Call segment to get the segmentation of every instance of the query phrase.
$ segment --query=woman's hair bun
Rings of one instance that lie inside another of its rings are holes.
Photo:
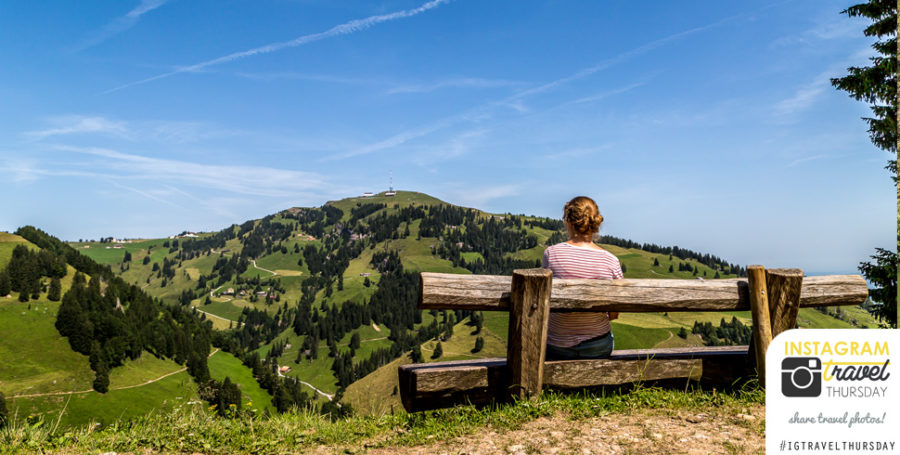
[[[597,232],[604,219],[600,213],[596,203],[591,198],[584,196],[578,196],[566,203],[564,207],[564,211],[563,220],[571,224],[577,234],[584,235],[592,235]]]

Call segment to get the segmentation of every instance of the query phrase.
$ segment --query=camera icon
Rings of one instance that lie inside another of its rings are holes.
[[[793,357],[783,359],[782,364],[782,392],[784,396],[791,397],[816,397],[821,394],[822,380],[822,364],[820,359],[815,357]]]

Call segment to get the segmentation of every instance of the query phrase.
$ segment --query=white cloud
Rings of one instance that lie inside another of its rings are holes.
[[[490,201],[499,198],[521,195],[522,185],[518,184],[509,184],[507,185],[502,185],[479,187],[466,186],[465,188],[452,190],[448,193],[452,196],[448,199],[454,201],[454,203],[462,206],[478,208],[484,210]]]
[[[231,137],[236,135],[247,134],[247,132],[233,129],[225,129],[203,122],[189,121],[145,120],[128,122],[106,118],[101,116],[77,115],[69,115],[50,118],[46,128],[23,132],[24,137],[34,140],[40,140],[60,136],[84,134],[93,134],[139,142],[153,141],[168,144],[179,144],[196,142],[206,139],[224,137]]]
[[[864,26],[860,20],[853,18],[849,18],[842,16],[834,15],[834,18],[829,18],[828,21],[820,21],[812,27],[799,33],[787,35],[774,40],[771,44],[772,47],[782,47],[798,45],[812,45],[822,41],[846,38],[858,38],[861,34],[861,30]]]
[[[501,100],[488,102],[460,114],[445,118],[429,125],[400,132],[388,138],[342,154],[338,154],[323,158],[323,161],[348,158],[393,148],[465,121],[480,122],[491,117],[490,111],[499,107],[511,108],[519,114],[531,112],[524,102],[525,98],[540,94],[580,79],[584,78],[677,40],[730,22],[740,16],[732,16],[710,24],[676,33],[653,41],[605,60],[590,67],[582,69],[572,74],[538,86],[522,90]],[[580,99],[574,102],[588,102],[629,90],[642,83],[636,83],[611,92],[598,94]]]
[[[98,168],[109,178],[133,181],[137,179],[163,183],[179,183],[205,189],[220,190],[238,194],[271,197],[287,197],[312,190],[321,191],[326,181],[318,174],[307,172],[257,166],[244,166],[205,164],[166,159],[155,158],[123,153],[108,149],[59,145],[54,147],[55,150],[89,155],[102,158],[93,165]]]
[[[810,156],[797,159],[794,160],[786,166],[786,168],[793,167],[799,164],[816,160],[827,158],[830,155],[822,154],[817,154],[819,155]]]
[[[523,82],[498,79],[470,78],[452,78],[428,84],[417,84],[397,86],[387,90],[385,94],[396,94],[425,93],[447,88],[489,88],[521,86]]]
[[[452,117],[420,128],[407,130],[383,140],[356,148],[347,152],[324,157],[318,161],[327,161],[350,158],[396,147],[413,140],[450,126],[458,120],[458,117]]]
[[[414,163],[420,166],[429,166],[436,163],[453,159],[468,155],[480,139],[484,137],[490,130],[483,128],[477,128],[470,130],[464,131],[443,144],[427,147],[428,150],[421,153],[417,153],[412,159]]]
[[[303,80],[319,82],[347,84],[356,85],[378,83],[369,79],[307,73],[288,71],[276,71],[274,72],[234,72],[235,75],[242,78],[267,82],[278,80]]]
[[[50,121],[54,126],[45,129],[26,132],[25,135],[33,138],[40,139],[55,136],[77,134],[97,133],[110,134],[123,137],[127,135],[128,131],[124,122],[118,122],[109,120],[103,117],[81,116],[67,116],[54,118]]]
[[[568,159],[589,157],[612,148],[612,144],[606,144],[594,147],[579,147],[544,155],[541,158],[548,160],[559,160]]]
[[[565,103],[565,105],[589,103],[597,101],[619,94],[627,92],[635,88],[645,85],[645,82],[636,82],[623,87],[598,93],[584,97],[579,98]]]
[[[709,24],[670,35],[650,42],[602,61],[590,67],[585,68],[570,75],[512,95],[507,99],[510,101],[543,93],[577,80],[585,78],[630,59],[644,54],[670,43],[681,39],[722,25],[735,19],[740,16],[731,16]]]
[[[807,109],[813,105],[822,95],[830,92],[830,81],[831,77],[839,77],[846,72],[846,68],[849,66],[866,64],[866,60],[871,53],[870,49],[866,47],[857,50],[849,55],[841,62],[829,65],[826,70],[818,74],[797,89],[792,96],[776,103],[774,107],[777,115],[788,116]]]
[[[129,12],[125,17],[136,19],[144,14],[157,8],[164,4],[169,0],[142,0],[140,4]]]
[[[832,73],[824,74],[819,75],[811,81],[798,88],[792,96],[776,103],[775,108],[776,114],[783,116],[791,115],[807,109],[812,106],[823,93],[828,86],[829,79],[828,78]]]
[[[101,43],[112,37],[124,32],[133,27],[143,15],[164,5],[169,0],[142,0],[140,4],[135,7],[125,15],[117,18],[112,21],[83,41],[75,48],[79,51],[92,47]]]
[[[161,192],[157,190],[151,190],[147,191],[143,190],[119,183],[112,179],[109,179],[110,184],[118,188],[126,190],[158,202],[176,207],[180,209],[187,210],[187,208],[177,203],[175,198],[169,196],[172,196],[165,192]]]
[[[327,31],[301,36],[292,40],[274,43],[250,49],[245,51],[235,52],[224,56],[179,68],[169,72],[116,87],[102,93],[109,93],[187,72],[196,72],[211,66],[217,65],[258,55],[271,53],[284,49],[300,46],[324,39],[351,34],[364,30],[381,23],[414,16],[435,8],[451,0],[432,0],[417,8],[405,10],[353,20],[333,27]]]

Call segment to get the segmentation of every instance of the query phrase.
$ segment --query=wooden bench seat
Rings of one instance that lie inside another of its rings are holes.
[[[658,349],[617,350],[606,359],[546,361],[543,368],[543,386],[558,389],[619,385],[641,381],[680,380],[700,381],[719,384],[729,384],[746,374],[749,368],[748,346],[726,346]],[[438,408],[460,403],[486,404],[492,401],[503,401],[507,399],[510,382],[506,358],[487,358],[489,359],[453,361],[403,365],[399,367],[399,382],[404,406],[407,410],[416,411]]]
[[[405,365],[398,368],[400,396],[406,409],[412,411],[438,408],[466,402],[479,404],[519,397],[538,397],[543,386],[559,389],[619,385],[643,381],[700,381],[728,385],[740,378],[765,377],[765,354],[767,346],[775,335],[796,326],[797,314],[801,307],[862,304],[868,296],[866,281],[860,275],[841,275],[805,277],[800,269],[766,269],[761,266],[749,266],[747,279],[705,280],[622,279],[615,280],[552,279],[552,271],[544,269],[515,270],[512,276],[495,276],[422,273],[418,309],[508,311],[510,316],[506,358]],[[703,311],[740,311],[750,309],[752,319],[752,346],[625,350],[614,351],[609,359],[545,361],[549,311],[611,311],[634,312]]]

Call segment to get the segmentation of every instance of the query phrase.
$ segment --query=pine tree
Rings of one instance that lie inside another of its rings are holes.
[[[356,350],[360,348],[361,343],[360,336],[358,332],[354,332],[352,336],[351,335],[350,345],[351,349]]]
[[[682,326],[679,331],[677,335],[683,339],[686,339],[688,334],[685,328]]]
[[[61,297],[61,285],[59,277],[53,277],[51,280],[47,296],[48,300],[53,301],[59,301]]]
[[[411,358],[413,363],[422,363],[424,362],[424,358],[422,354],[420,346],[416,345],[413,349],[411,354]]]
[[[0,270],[0,297],[4,297],[10,294],[11,290],[10,285],[10,281],[8,271],[5,269]]]
[[[443,355],[443,351],[441,342],[438,342],[435,348],[431,357],[432,359],[436,359],[441,357]]]
[[[864,119],[868,125],[869,138],[875,146],[891,153],[893,157],[886,166],[897,186],[897,200],[900,205],[900,182],[897,164],[898,129],[897,120],[898,111],[897,86],[897,47],[898,7],[895,0],[868,0],[870,1],[852,6],[841,12],[851,17],[865,17],[873,22],[863,30],[864,36],[880,38],[872,46],[877,55],[870,58],[872,66],[847,68],[848,76],[830,79],[835,88],[848,92],[852,98],[869,104],[874,116]],[[882,304],[874,310],[875,316],[896,328],[898,319],[897,278],[898,256],[896,252],[877,248],[871,262],[860,263],[859,270],[875,288],[871,292],[874,298],[879,298]],[[900,248],[900,210],[898,212],[898,248]]]
[[[93,389],[102,394],[108,393],[109,384],[108,369],[105,362],[101,362],[99,369],[96,372],[95,380],[93,382]]]
[[[654,261],[653,266],[659,266],[660,264],[658,260],[658,258],[654,257]]]
[[[673,265],[670,264],[669,269],[668,267],[668,272],[671,273],[675,272],[674,271]]]
[[[896,327],[897,323],[897,307],[892,307],[891,302],[897,302],[897,283],[898,257],[896,253],[876,247],[876,254],[871,257],[875,263],[864,262],[860,263],[859,270],[869,281],[877,286],[869,292],[873,300],[883,303],[875,307],[872,312],[878,319],[886,322],[890,325]]]
[[[480,352],[483,348],[484,344],[484,340],[483,337],[478,336],[476,339],[474,347],[471,352],[474,353]]]

